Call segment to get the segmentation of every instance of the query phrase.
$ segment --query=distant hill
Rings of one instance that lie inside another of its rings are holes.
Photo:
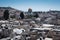
[[[16,10],[14,8],[10,7],[0,7],[0,9],[9,9]]]
[[[5,10],[9,10],[10,15],[15,15],[15,13],[18,18],[18,15],[23,11],[10,7],[0,7],[0,17],[4,17],[3,16]]]
[[[11,7],[0,7],[0,10],[4,10],[2,9],[9,10],[13,10],[20,11],[20,12],[22,11]]]

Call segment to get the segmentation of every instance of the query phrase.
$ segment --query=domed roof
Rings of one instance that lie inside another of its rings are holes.
[[[33,10],[31,8],[28,9]]]
[[[28,12],[30,12],[31,14],[32,11],[31,7],[30,9],[29,7]]]

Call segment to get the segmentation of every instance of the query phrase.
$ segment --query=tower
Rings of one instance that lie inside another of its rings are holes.
[[[30,9],[29,7],[28,12],[31,13],[32,11],[31,7]]]
[[[28,10],[28,14],[31,15],[32,13],[32,9],[30,7]]]

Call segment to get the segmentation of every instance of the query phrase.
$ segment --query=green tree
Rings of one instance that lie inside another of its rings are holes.
[[[10,11],[6,10],[5,9],[4,14],[3,16],[5,20],[9,19],[9,12]]]
[[[37,18],[40,16],[37,14],[37,13],[33,16]]]
[[[22,11],[20,14],[21,19],[24,19],[24,15]]]

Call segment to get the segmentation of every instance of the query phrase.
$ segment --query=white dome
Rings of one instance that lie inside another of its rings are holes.
[[[35,23],[35,21],[31,21],[30,23]]]
[[[12,32],[15,32],[17,34],[21,34],[22,32],[23,31],[17,28],[16,28],[12,30],[14,31]]]
[[[40,18],[36,18],[36,20],[40,21]]]

